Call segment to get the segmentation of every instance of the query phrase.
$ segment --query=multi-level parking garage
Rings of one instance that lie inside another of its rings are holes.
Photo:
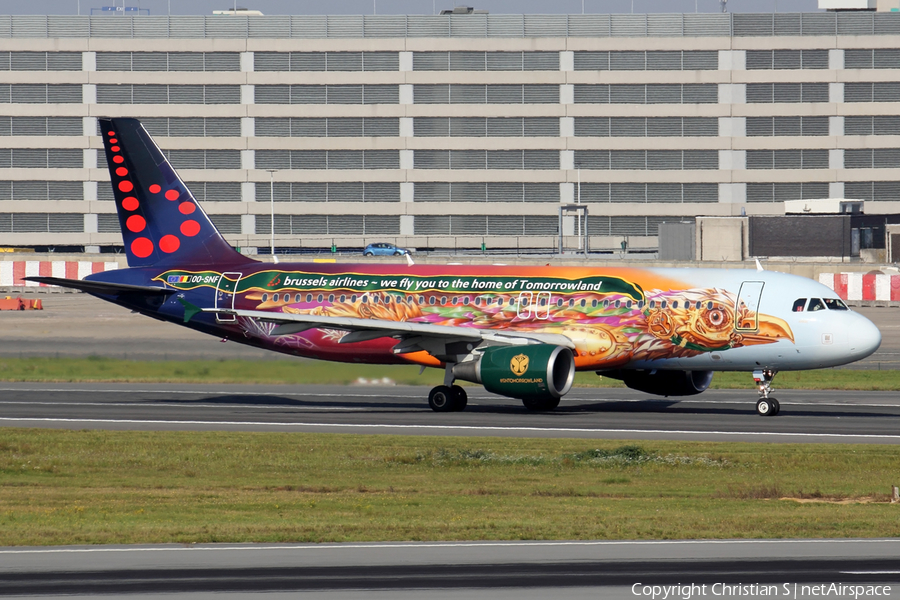
[[[630,247],[655,247],[659,222],[691,220],[698,215],[782,214],[784,199],[850,198],[868,201],[867,212],[900,212],[900,13],[852,12],[796,14],[345,16],[112,17],[0,16],[0,246],[111,248],[121,243],[97,128],[97,116],[140,116],[229,241],[243,248],[269,247],[272,196],[277,247],[359,246],[367,240],[421,247],[551,248],[557,242],[559,206],[580,201],[589,207],[592,248],[615,247],[627,236]],[[565,220],[562,233],[575,233],[572,219]]]

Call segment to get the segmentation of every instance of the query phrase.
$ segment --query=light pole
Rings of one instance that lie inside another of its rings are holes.
[[[275,230],[274,219],[274,173],[278,170],[272,169],[266,169],[270,174],[270,214],[271,220],[270,225],[271,243],[270,247],[273,260],[275,260],[275,245],[274,241],[275,235],[274,228]]]

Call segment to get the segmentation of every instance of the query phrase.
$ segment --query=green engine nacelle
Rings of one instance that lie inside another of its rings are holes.
[[[457,378],[482,384],[488,391],[509,397],[522,399],[529,408],[554,408],[561,397],[569,391],[573,383],[575,367],[573,352],[566,347],[540,344],[521,346],[488,347],[479,359],[458,364],[453,369],[453,373]],[[533,407],[528,403],[536,403]]]

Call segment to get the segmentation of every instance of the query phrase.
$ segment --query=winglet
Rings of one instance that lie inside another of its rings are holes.
[[[182,298],[178,298],[179,302],[183,305],[185,309],[184,318],[184,323],[186,324],[195,316],[203,311],[201,308],[193,304]]]
[[[758,258],[755,258],[756,268],[757,271],[764,271],[764,269],[761,264]]]

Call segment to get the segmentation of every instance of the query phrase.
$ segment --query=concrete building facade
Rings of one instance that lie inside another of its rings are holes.
[[[555,248],[560,204],[588,204],[591,248],[656,248],[659,223],[722,216],[784,214],[783,201],[846,197],[866,201],[866,212],[900,212],[900,13],[853,12],[794,14],[155,17],[0,16],[0,246],[110,249],[122,244],[97,129],[97,116],[139,116],[230,242],[251,252],[269,250],[274,199],[275,245],[280,248],[360,247],[373,240],[421,248]],[[582,223],[567,216],[562,233],[576,241]]]

